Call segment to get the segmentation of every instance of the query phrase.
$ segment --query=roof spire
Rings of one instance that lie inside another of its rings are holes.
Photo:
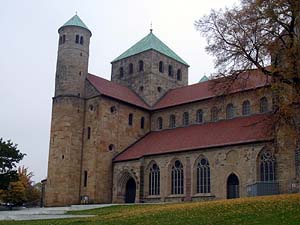
[[[77,15],[77,11],[75,11],[75,15]]]
[[[152,22],[151,20],[150,27],[150,32],[151,34],[153,30],[152,26]]]

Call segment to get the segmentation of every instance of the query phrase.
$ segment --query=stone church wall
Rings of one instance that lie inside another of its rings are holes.
[[[266,148],[275,151],[271,143],[253,143],[253,144],[207,149],[178,153],[173,153],[148,157],[136,160],[114,163],[114,179],[113,202],[118,203],[124,202],[124,198],[121,197],[124,195],[124,184],[127,180],[122,177],[129,171],[131,176],[135,179],[138,187],[136,197],[136,202],[157,202],[164,201],[168,202],[173,201],[198,201],[216,199],[223,199],[227,197],[227,179],[230,174],[234,173],[239,179],[239,193],[240,197],[247,197],[247,186],[252,184],[260,180],[259,173],[259,153]],[[203,156],[209,161],[211,178],[211,192],[203,194],[196,193],[196,168],[198,160]],[[292,173],[293,167],[289,168],[280,162],[287,160],[291,161],[292,152],[287,152],[283,153],[275,153],[276,160],[279,164],[277,170],[278,178],[279,176],[280,193],[292,192],[286,188],[290,187],[294,177]],[[175,160],[180,160],[183,165],[184,171],[184,194],[180,195],[171,195],[171,168]],[[149,195],[149,175],[150,167],[154,162],[160,167],[160,195],[156,196]],[[141,168],[144,168],[143,172],[141,174]],[[143,190],[142,194],[139,190]]]
[[[84,100],[77,97],[59,97],[53,99],[52,114],[52,119],[50,139],[48,170],[45,205],[48,206],[60,206],[72,204],[76,204],[79,202],[80,170],[82,146],[82,130],[84,110]]]
[[[81,185],[81,196],[88,196],[90,203],[110,203],[112,196],[111,192],[112,188],[112,158],[122,151],[131,144],[146,134],[150,129],[150,120],[149,113],[146,111],[130,105],[103,96],[103,97],[98,96],[87,100],[85,108],[85,129],[82,175],[84,176],[84,171],[87,171],[87,183],[85,188],[83,181]],[[128,117],[131,112],[133,115],[133,123],[130,127],[128,123]],[[144,129],[141,128],[141,117],[144,117]],[[90,127],[90,138],[88,138],[87,131]],[[84,177],[82,179],[84,182]]]

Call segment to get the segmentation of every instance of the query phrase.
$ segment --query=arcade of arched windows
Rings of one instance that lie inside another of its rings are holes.
[[[182,81],[182,69],[180,68],[176,68],[174,65],[165,63],[164,61],[159,61],[157,66],[159,74],[165,74],[169,77],[173,79],[178,81]],[[135,72],[143,72],[145,69],[145,64],[143,60],[138,60],[138,63],[135,65],[131,62],[126,65],[125,64],[125,68],[127,68],[126,73],[128,73],[130,75],[134,73]],[[122,78],[124,77],[125,72],[124,67],[124,65],[123,65],[118,68],[119,72],[119,77]],[[79,36],[78,38],[78,43],[79,41]],[[61,43],[62,43],[61,39],[60,42]]]
[[[160,196],[162,191],[162,187],[169,189],[165,191],[167,195],[178,196],[186,194],[186,187],[187,177],[190,177],[192,185],[192,195],[203,196],[211,195],[213,183],[211,180],[211,175],[216,169],[211,164],[210,159],[201,154],[192,162],[194,163],[189,165],[190,169],[187,168],[187,165],[184,159],[175,158],[171,159],[167,164],[162,164],[157,161],[152,160],[147,166],[144,174],[147,181],[145,188],[147,196]],[[277,167],[276,158],[272,150],[263,148],[257,156],[257,160],[252,161],[254,166],[256,163],[257,181],[262,182],[273,182],[277,181]],[[166,174],[166,176],[162,176],[162,174]]]
[[[213,105],[209,107],[205,105],[202,106],[198,104],[185,107],[181,110],[177,108],[174,110],[162,111],[153,116],[153,121],[162,120],[168,121],[167,122],[158,126],[157,123],[152,125],[153,130],[158,130],[167,129],[186,126],[196,124],[200,124],[210,122],[215,122],[226,119],[226,120],[233,119],[237,117],[251,116],[251,115],[263,113],[268,113],[272,107],[269,104],[270,100],[265,96],[257,99],[248,99],[246,98],[241,101],[237,102],[230,102],[227,104],[222,103]]]

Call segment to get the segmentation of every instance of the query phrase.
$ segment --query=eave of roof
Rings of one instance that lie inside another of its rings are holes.
[[[148,35],[139,41],[134,45],[118,57],[112,61],[112,63],[131,56],[144,52],[148,50],[154,50],[183,64],[187,66],[190,66],[173,51],[159,39],[151,32]]]
[[[257,142],[268,141],[272,140],[272,136],[269,132],[271,124],[270,115],[261,114],[245,117],[243,117],[198,125],[191,125],[191,126],[159,131],[155,131],[151,132],[115,157],[113,162],[132,160],[147,156],[195,150],[206,149],[214,147],[219,147]]]

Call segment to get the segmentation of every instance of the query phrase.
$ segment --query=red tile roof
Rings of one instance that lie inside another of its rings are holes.
[[[152,107],[148,106],[140,97],[127,87],[115,83],[97,76],[90,74],[89,73],[87,78],[96,89],[102,94],[125,102],[150,110],[154,110],[178,105],[192,102],[206,99],[214,97],[220,94],[213,90],[213,86],[216,90],[224,89],[219,86],[227,82],[222,82],[222,78],[218,80],[218,86],[214,85],[216,80],[211,80],[204,82],[191,85],[171,90],[163,97]],[[267,77],[261,73],[257,70],[253,70],[249,72],[244,72],[234,84],[230,88],[229,93],[233,93],[245,90],[248,90],[265,86],[269,83],[268,82]]]
[[[204,82],[178,88],[171,90],[159,101],[155,105],[153,109],[158,109],[178,105],[191,102],[202,100],[214,97],[219,95],[223,93],[218,93],[220,89],[224,90],[225,88],[223,84],[227,84],[231,82],[223,82],[221,81],[227,78],[219,78],[217,84],[214,82],[217,80],[211,80]],[[265,86],[268,84],[268,77],[257,70],[250,70],[252,71],[245,72],[238,77],[238,78],[228,90],[228,93],[233,93],[241,91],[248,90]]]
[[[141,107],[147,109],[149,109],[149,107],[141,98],[136,95],[133,91],[126,87],[110,81],[94,75],[90,74],[88,74],[87,78],[94,87],[102,94],[122,101]]]
[[[213,147],[219,147],[223,146],[271,140],[271,134],[268,133],[271,123],[270,116],[264,115],[255,115],[253,116],[236,118],[234,119],[208,123],[200,125],[193,125],[186,127],[172,129],[160,131],[153,131],[118,155],[114,160],[114,162],[138,159],[143,156],[168,153],[185,151],[197,149],[203,149]]]

